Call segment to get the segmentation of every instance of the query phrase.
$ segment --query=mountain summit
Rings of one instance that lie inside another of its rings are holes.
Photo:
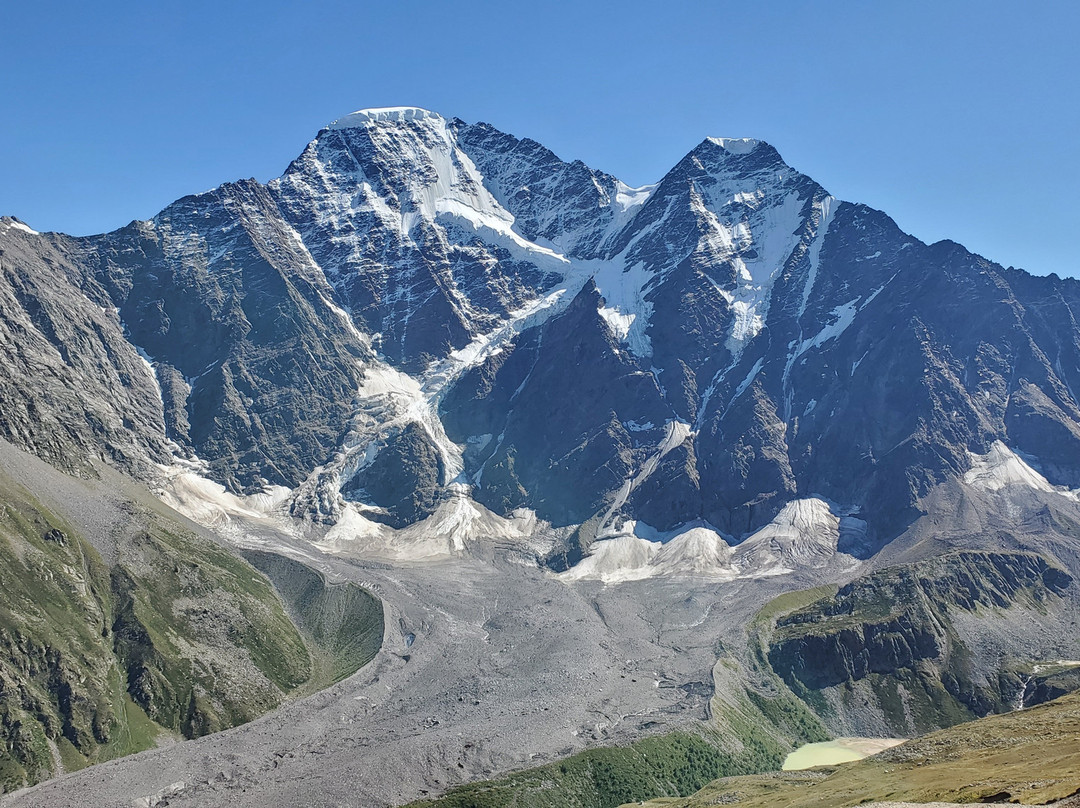
[[[835,199],[761,140],[707,137],[655,184],[635,189],[578,161],[567,163],[536,142],[413,107],[356,111],[323,128],[279,178],[264,185],[248,179],[179,200],[153,218],[105,235],[83,238],[34,233],[15,219],[2,220],[0,435],[71,471],[99,457],[147,480],[174,480],[180,471],[223,484],[233,496],[273,493],[277,511],[316,525],[339,525],[334,540],[370,552],[398,554],[435,532],[454,553],[485,532],[542,542],[552,564],[574,563],[616,537],[644,548],[701,528],[731,547],[773,524],[793,503],[820,502],[846,527],[814,535],[837,551],[867,557],[906,532],[922,517],[930,492],[1006,451],[1053,487],[1080,486],[1080,283],[1006,270],[949,242],[928,246],[905,234],[884,213]]]

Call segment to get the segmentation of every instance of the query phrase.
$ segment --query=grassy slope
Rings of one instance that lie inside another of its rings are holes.
[[[732,740],[709,730],[698,732],[680,732],[644,739],[625,747],[598,748],[579,753],[559,762],[522,771],[499,780],[475,783],[453,789],[440,798],[412,803],[409,808],[606,808],[658,794],[690,794],[721,773],[731,774],[749,771],[762,771],[779,765],[783,755],[764,734],[753,734],[734,745],[741,747],[737,752],[728,751]]]
[[[51,512],[0,469],[0,793],[42,780],[60,770],[71,770],[154,746],[164,736],[193,737],[243,723],[277,706],[289,693],[299,693],[344,677],[372,657],[382,639],[382,612],[378,602],[365,592],[338,599],[339,627],[363,635],[363,651],[315,648],[316,660],[268,580],[245,561],[189,531],[153,505],[127,502],[129,536],[120,540],[118,561],[110,568],[75,526]]]
[[[694,808],[726,803],[744,808],[844,808],[872,801],[947,802],[1011,801],[1038,805],[1066,797],[1080,791],[1080,693],[1072,693],[1051,702],[1024,711],[992,716],[928,734],[872,758],[835,767],[821,767],[813,773],[784,773],[717,780],[688,799],[659,799],[646,803],[650,808]]]
[[[381,646],[384,630],[384,617],[381,601],[354,583],[328,584],[320,573],[287,557],[262,551],[246,550],[243,554],[244,558],[270,579],[281,596],[291,617],[308,639],[316,670],[304,691],[312,691],[343,680],[374,658]]]
[[[49,740],[63,739],[70,750],[85,759],[96,756],[103,745],[125,731],[122,691],[118,667],[100,636],[110,625],[109,573],[95,552],[78,541],[49,541],[42,537],[50,528],[29,503],[6,501],[0,508],[0,711],[0,787],[7,789],[48,776],[54,766]]]

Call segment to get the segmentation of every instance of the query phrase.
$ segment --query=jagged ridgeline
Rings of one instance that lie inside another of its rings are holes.
[[[0,435],[64,467],[78,469],[89,453],[146,477],[172,458],[200,458],[202,472],[239,494],[286,486],[292,514],[333,522],[346,513],[392,545],[398,532],[436,516],[448,501],[485,518],[458,519],[451,547],[473,538],[464,527],[529,512],[576,539],[553,558],[579,559],[599,535],[670,536],[704,523],[733,542],[762,529],[793,503],[817,496],[863,526],[840,532],[839,551],[866,558],[903,533],[923,512],[923,500],[937,485],[965,474],[999,442],[1056,486],[1080,485],[1080,283],[1000,267],[950,242],[923,245],[879,211],[835,199],[764,141],[707,137],[656,183],[636,189],[579,162],[565,162],[535,142],[412,107],[355,112],[322,129],[280,177],[265,184],[244,180],[175,201],[153,218],[104,235],[80,238],[34,231],[14,218],[0,220],[0,379]]]
[[[274,742],[308,748],[315,733],[336,740],[269,770],[260,726],[168,752],[201,791],[255,804],[315,780],[322,799],[434,796],[453,783],[572,755],[566,762],[483,793],[487,804],[532,792],[556,805],[682,794],[714,775],[774,768],[793,745],[830,734],[904,735],[1050,697],[1073,686],[1076,672],[1043,670],[1049,660],[1076,658],[1074,575],[1080,574],[1080,283],[999,266],[953,243],[921,244],[880,211],[838,200],[760,140],[705,138],[655,184],[636,188],[528,140],[412,107],[355,112],[323,128],[277,180],[236,182],[178,200],[151,218],[96,237],[37,232],[12,217],[0,217],[0,437],[51,465],[48,475],[0,442],[0,457],[13,457],[3,503],[3,739],[8,787],[162,742],[235,725],[351,672],[374,654],[383,635],[382,606],[364,591],[262,550],[238,558],[131,482],[248,547],[335,552],[321,563],[348,578],[394,581],[387,606],[417,619],[392,623],[387,637],[408,647],[366,685],[379,693],[328,693],[319,718],[292,722],[308,705],[283,704]],[[236,740],[239,779],[214,780],[199,752]],[[544,617],[543,654],[530,654],[517,613],[559,602]],[[514,664],[497,699],[442,699]],[[149,756],[123,763],[152,799],[165,793]],[[533,681],[563,682],[549,693],[560,709],[533,710]],[[674,614],[685,614],[696,638],[671,648]],[[620,783],[645,755],[657,765],[626,790]],[[625,741],[622,751],[584,749],[586,738]],[[697,724],[713,671],[709,726]],[[29,800],[49,800],[66,782],[37,789]]]
[[[294,578],[304,580],[308,601],[295,626],[288,613],[292,608],[257,570],[222,547],[197,534],[177,516],[131,485],[128,497],[111,486],[124,484],[116,475],[96,488],[36,468],[37,496],[20,483],[18,471],[36,467],[33,459],[6,447],[0,475],[0,794],[69,770],[185,738],[193,738],[250,721],[277,706],[289,695],[313,690],[349,675],[373,657],[383,637],[380,603],[355,585],[338,586],[330,597],[321,576],[292,561]],[[352,643],[342,643],[332,629],[346,625]],[[45,505],[43,491],[51,492],[53,501]]]

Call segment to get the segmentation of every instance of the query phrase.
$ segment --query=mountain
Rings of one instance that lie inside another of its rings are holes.
[[[0,217],[0,437],[72,477],[142,486],[266,574],[296,624],[329,648],[311,655],[326,683],[371,657],[378,624],[384,641],[366,673],[236,733],[229,773],[207,762],[227,748],[207,738],[168,755],[166,769],[188,784],[187,798],[160,781],[165,752],[121,764],[125,793],[179,801],[289,799],[323,764],[290,750],[316,744],[349,779],[317,782],[324,799],[343,801],[352,786],[372,805],[413,800],[455,784],[566,757],[587,747],[707,725],[763,745],[737,768],[773,761],[797,740],[836,732],[926,730],[1012,706],[1027,666],[1079,654],[1071,628],[1080,571],[1080,282],[1000,267],[952,242],[923,245],[878,210],[836,199],[760,140],[707,137],[655,184],[637,188],[511,134],[412,107],[358,111],[323,128],[278,179],[237,181],[175,202],[152,219],[89,238],[37,232],[14,217]],[[761,605],[792,591],[834,587],[770,634],[753,629]],[[692,781],[735,769],[725,740]],[[337,583],[359,584],[382,600],[385,622],[365,595],[337,593]],[[839,647],[852,653],[843,666],[803,669]],[[960,642],[971,635],[994,649],[984,655]],[[701,750],[674,739],[675,757]],[[59,796],[43,787],[26,804]]]
[[[1080,335],[1075,324],[1080,284],[1001,268],[949,242],[927,246],[904,234],[882,212],[836,200],[760,141],[706,138],[655,185],[634,189],[579,162],[566,163],[534,142],[417,109],[356,112],[324,128],[280,178],[263,185],[249,179],[179,200],[152,219],[97,238],[38,235],[11,218],[3,224],[4,401],[0,402],[0,435],[67,469],[99,456],[146,478],[161,464],[198,458],[204,475],[241,495],[286,486],[292,515],[334,522],[344,513],[400,530],[430,517],[447,501],[507,519],[526,509],[552,528],[577,530],[566,557],[575,560],[596,538],[630,534],[650,540],[702,525],[733,543],[762,528],[790,503],[816,497],[866,525],[842,535],[839,549],[864,558],[902,533],[922,512],[919,503],[937,483],[963,475],[999,441],[1056,485],[1080,484]]]

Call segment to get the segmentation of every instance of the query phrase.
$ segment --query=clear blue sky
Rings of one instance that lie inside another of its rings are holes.
[[[358,108],[412,104],[537,139],[566,159],[579,158],[634,185],[655,181],[705,136],[752,136],[770,141],[788,161],[840,197],[884,209],[906,230],[929,242],[949,237],[995,260],[1041,273],[1080,275],[1074,240],[1080,229],[1080,4],[1073,2],[925,2],[918,0],[700,2],[470,2],[310,0],[306,2],[55,2],[8,3],[0,17],[0,43],[4,72],[0,102],[0,213],[16,215],[36,228],[88,235],[151,216],[173,199],[235,179],[277,177],[324,123]]]

